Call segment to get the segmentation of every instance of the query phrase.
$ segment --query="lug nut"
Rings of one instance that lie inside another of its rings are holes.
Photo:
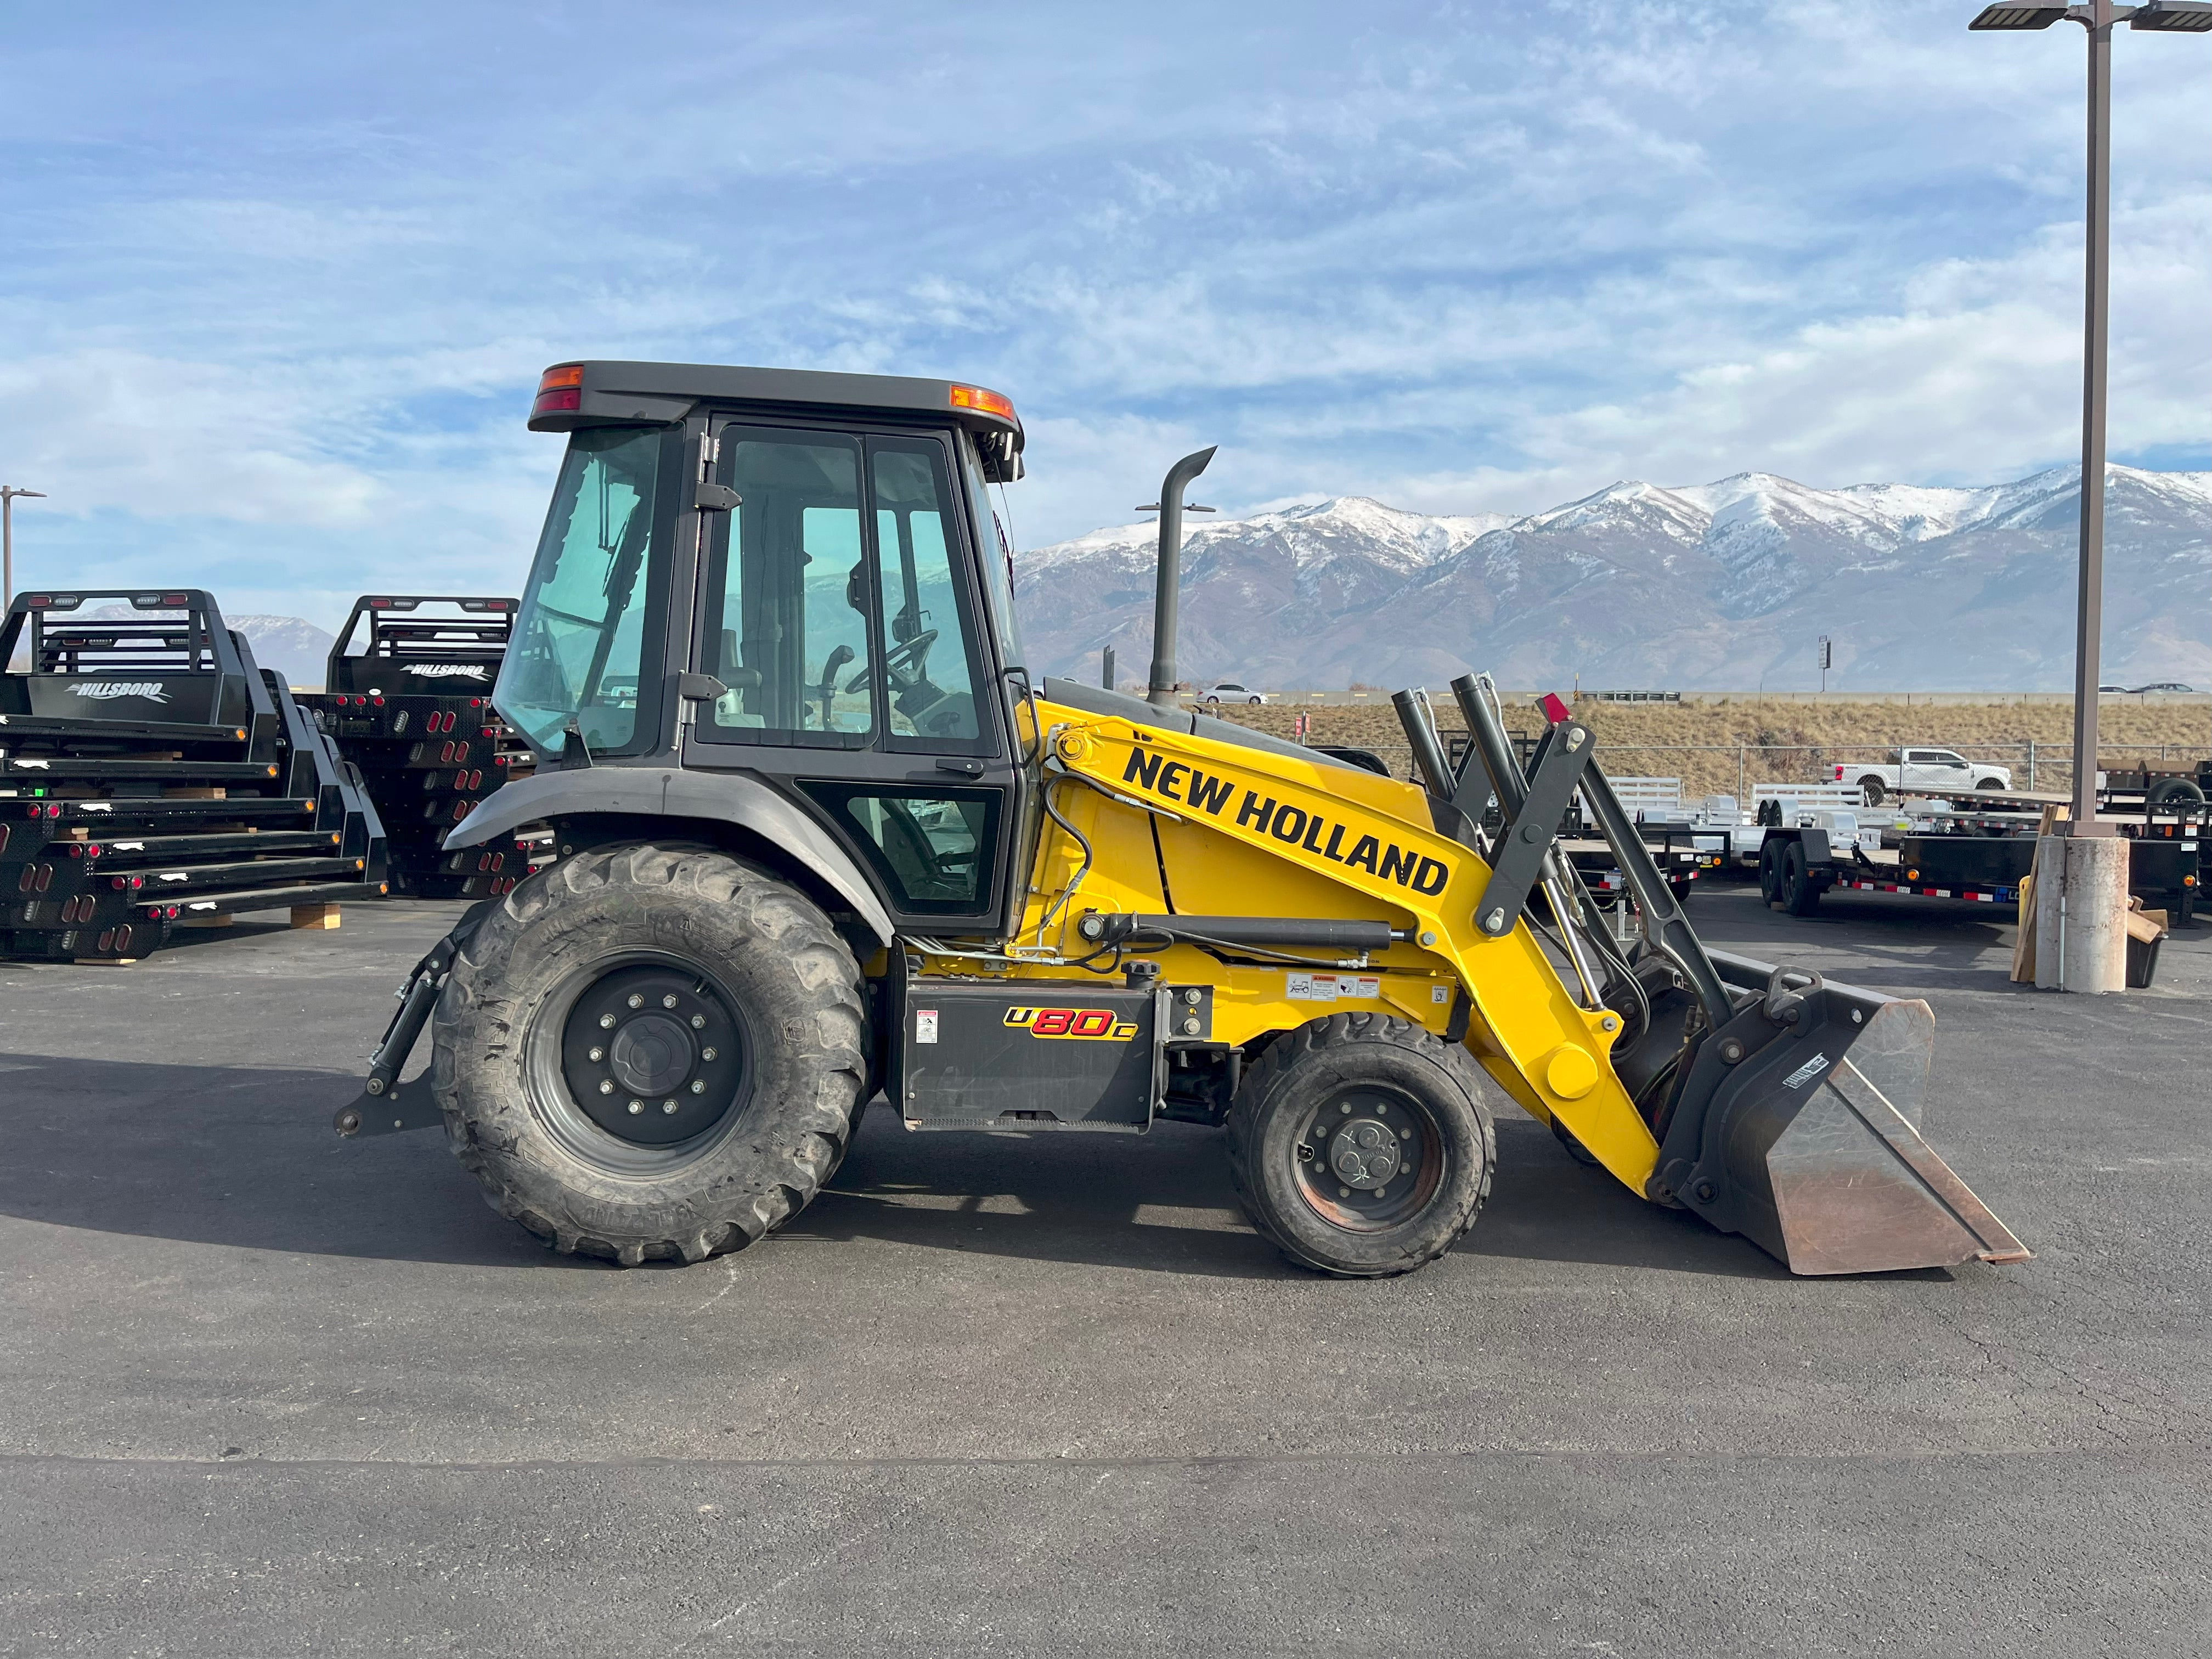
[[[603,1048],[595,1046],[589,1050],[588,1057],[591,1061],[597,1062],[602,1060],[605,1055],[605,1051]]]
[[[1348,1115],[1352,1113],[1352,1108],[1349,1103],[1344,1103],[1340,1105],[1340,1115]]]
[[[702,1058],[703,1061],[712,1062],[718,1058],[718,1050],[712,1047],[706,1047],[702,1051]]]
[[[672,994],[665,994],[661,1000],[661,1006],[665,1009],[673,1010],[678,1005],[678,999]]]
[[[627,1006],[633,1009],[638,1009],[642,1007],[644,999],[641,994],[633,993],[627,1000]]]
[[[611,1012],[601,1016],[599,1023],[603,1029],[611,1029],[617,1023],[617,1017]]]
[[[1352,1195],[1351,1189],[1348,1186],[1340,1186],[1338,1194],[1340,1199],[1347,1199]]]
[[[1379,1186],[1374,1191],[1374,1197],[1379,1200],[1388,1198],[1388,1187]]]
[[[611,1095],[614,1091],[614,1084],[610,1080],[602,1080],[599,1085],[599,1091],[603,1095]]]
[[[628,1109],[631,1115],[641,1115],[644,1109],[642,1100],[633,1099],[628,1103]]]
[[[665,1115],[673,1115],[678,1109],[678,1103],[673,1098],[665,1100],[662,1103],[662,1109]]]
[[[689,1085],[690,1091],[694,1096],[703,1094],[706,1086],[703,1080],[695,1080]]]
[[[703,1015],[695,1014],[690,1018],[690,1024],[694,1030],[702,1029],[706,1022]]]

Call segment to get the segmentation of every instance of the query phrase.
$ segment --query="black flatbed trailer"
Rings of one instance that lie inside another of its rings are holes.
[[[246,640],[228,629],[210,595],[191,590],[52,592],[17,595],[0,630],[0,663],[23,662],[21,671],[0,674],[0,956],[33,959],[131,960],[161,946],[174,925],[271,908],[305,910],[385,894],[386,830],[362,783],[275,675],[258,668]],[[84,615],[88,601],[119,599],[121,616]]]
[[[390,842],[390,881],[396,894],[423,898],[474,898],[503,894],[530,872],[529,848],[516,842],[450,854],[442,845],[446,834],[506,783],[532,769],[532,752],[495,715],[491,697],[516,620],[518,601],[505,596],[374,595],[358,596],[328,655],[325,690],[300,698],[359,774],[386,824]]]
[[[1840,848],[1820,827],[1769,826],[1761,848],[1759,871],[1762,896],[1770,902],[1800,917],[1814,912],[1823,892],[1834,890],[1986,903],[2017,902],[2033,862],[2039,818],[2021,817],[2008,823],[1983,815],[1939,833],[1907,833],[1877,854],[1856,846]],[[2120,826],[2130,846],[2130,890],[2148,908],[2163,909],[2177,922],[2192,919],[2201,884],[2201,850],[2207,809],[2200,806]]]

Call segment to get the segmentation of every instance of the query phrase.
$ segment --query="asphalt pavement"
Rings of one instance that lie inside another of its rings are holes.
[[[125,1655],[1088,1653],[2186,1655],[2212,1650],[2211,1239],[2212,933],[2169,939],[2154,991],[2088,1000],[2010,986],[2002,915],[1868,896],[1794,921],[1721,884],[1692,903],[1711,941],[1932,1001],[1939,1031],[1928,1137],[2037,1254],[2023,1264],[1833,1280],[1793,1279],[1751,1245],[1635,1199],[1502,1102],[1495,1200],[1455,1254],[1406,1279],[1334,1283],[1287,1267],[1241,1219],[1215,1132],[1166,1124],[1144,1138],[909,1136],[878,1112],[828,1194],[766,1244],[699,1266],[620,1269],[553,1256],[487,1207],[436,1132],[342,1143],[328,1127],[390,1011],[392,988],[455,907],[352,908],[332,933],[241,925],[128,969],[0,967],[0,1653]]]

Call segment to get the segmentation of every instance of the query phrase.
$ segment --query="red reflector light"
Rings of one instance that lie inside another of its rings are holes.
[[[390,598],[375,598],[368,601],[371,609],[385,609],[391,608],[393,602]]]
[[[26,607],[31,609],[48,608],[52,605],[52,596],[45,594],[26,595],[23,602]]]
[[[1555,724],[1572,719],[1571,708],[1557,695],[1547,693],[1540,701],[1547,720]]]
[[[166,593],[161,596],[161,603],[166,607],[183,607],[189,605],[189,595],[185,593]]]
[[[384,707],[385,699],[380,696],[374,697],[373,701],[375,707]]]
[[[949,404],[951,407],[973,410],[996,416],[1011,422],[1016,418],[1012,400],[1002,394],[985,388],[955,385],[949,389]]]
[[[574,411],[580,408],[580,390],[572,388],[542,392],[534,399],[531,413],[533,416],[551,412]]]

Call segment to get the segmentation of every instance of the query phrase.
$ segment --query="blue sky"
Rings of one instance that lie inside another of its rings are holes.
[[[0,479],[51,493],[16,512],[23,580],[204,582],[234,611],[285,611],[330,623],[363,588],[515,588],[560,447],[522,427],[537,371],[571,356],[653,357],[955,375],[1007,391],[1030,423],[1031,478],[1012,492],[1017,538],[1029,546],[1128,519],[1176,454],[1220,443],[1203,495],[1230,509],[1346,493],[1429,511],[1536,510],[1627,477],[1681,483],[1761,469],[1813,483],[1990,483],[2078,452],[2081,34],[1968,35],[1966,3],[1003,7],[570,5],[63,7],[0,3]],[[2114,453],[2150,465],[2207,465],[2212,432],[2212,40],[2123,33],[2117,45]]]

